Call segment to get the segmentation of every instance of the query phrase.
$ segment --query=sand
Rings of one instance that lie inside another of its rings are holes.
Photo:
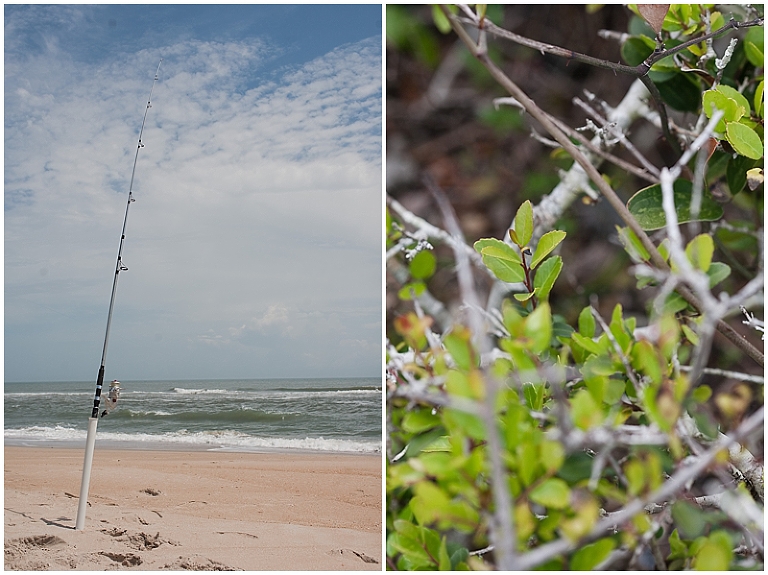
[[[81,532],[74,529],[78,506],[84,449],[5,447],[5,570],[382,570],[382,492],[381,457],[373,456],[309,454],[259,454],[204,451],[179,452],[101,449],[96,443],[85,527]]]

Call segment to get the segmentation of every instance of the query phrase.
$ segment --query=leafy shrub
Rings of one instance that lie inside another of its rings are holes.
[[[651,291],[645,316],[628,315],[619,303],[607,319],[589,304],[569,323],[550,298],[565,265],[557,250],[568,242],[568,232],[551,228],[542,205],[520,204],[504,239],[482,238],[469,247],[461,240],[456,219],[436,183],[424,180],[442,211],[446,231],[417,218],[390,196],[386,231],[388,267],[398,278],[397,298],[411,305],[387,320],[387,556],[389,569],[695,569],[700,570],[763,569],[763,533],[762,404],[762,379],[710,367],[715,330],[728,334],[741,355],[762,364],[759,333],[749,341],[736,341],[723,320],[762,300],[762,262],[736,288],[713,295],[733,273],[724,256],[741,268],[739,253],[752,251],[763,229],[728,216],[708,189],[718,181],[732,197],[743,194],[742,210],[753,211],[752,222],[762,221],[762,27],[748,27],[740,44],[729,45],[730,56],[710,54],[709,32],[733,24],[710,5],[678,5],[649,13],[647,6],[630,7],[638,14],[621,46],[627,67],[649,64],[643,75],[658,88],[659,105],[696,113],[684,128],[663,126],[681,149],[671,168],[656,168],[643,158],[636,158],[656,182],[617,207],[626,223],[615,234],[627,255],[638,290]],[[481,5],[474,10],[449,8],[434,12],[439,29],[458,32],[473,54],[533,117],[546,125],[547,117],[533,102],[528,103],[510,79],[494,71],[483,42],[461,35],[465,25],[495,32]],[[441,267],[455,266],[463,306],[450,312],[430,295],[430,280]],[[587,172],[597,161],[584,144],[556,125],[549,132]],[[490,276],[503,296],[498,306],[480,306],[474,275]],[[595,139],[606,150],[626,136],[603,128]],[[615,206],[615,193],[598,173],[591,182]],[[433,247],[440,242],[453,248],[453,261],[439,261]],[[735,380],[730,387],[703,383],[704,373]],[[747,311],[742,323],[762,329],[762,324]]]

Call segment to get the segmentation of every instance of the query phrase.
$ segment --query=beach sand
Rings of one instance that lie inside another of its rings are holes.
[[[310,454],[147,451],[102,449],[96,444],[84,530],[75,531],[84,449],[5,447],[5,532],[5,570],[382,570],[382,464],[379,456]]]

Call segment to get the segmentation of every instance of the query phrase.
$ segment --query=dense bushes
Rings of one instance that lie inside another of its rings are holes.
[[[762,245],[763,71],[762,16],[746,6],[739,14],[722,14],[710,5],[634,7],[627,34],[619,34],[623,64],[617,65],[549,44],[535,43],[500,27],[514,6],[493,10],[480,6],[434,8],[435,26],[448,35],[456,34],[487,73],[468,65],[475,94],[493,90],[489,77],[513,98],[496,99],[497,106],[519,106],[539,141],[556,147],[554,161],[562,165],[558,184],[545,196],[517,203],[504,238],[481,238],[468,244],[449,198],[455,179],[430,165],[418,179],[442,219],[441,227],[416,216],[389,193],[387,220],[388,317],[387,366],[387,560],[390,569],[738,569],[763,569],[762,378],[745,373],[762,364],[761,322],[752,314],[762,308]],[[594,97],[583,103],[592,117],[576,130],[544,110],[504,70],[508,63],[495,46],[509,41],[636,78],[615,108]],[[622,220],[603,232],[624,250],[625,273],[634,278],[619,288],[642,292],[641,308],[628,310],[616,302],[603,317],[595,300],[573,312],[574,302],[590,298],[587,290],[553,299],[570,267],[578,268],[578,245],[567,246],[580,225],[568,217],[576,198],[607,201]],[[436,53],[439,37],[402,10],[388,27],[391,50]],[[664,151],[651,153],[632,143],[632,131],[639,123],[655,128]],[[447,273],[454,276],[456,301],[434,297]],[[617,167],[625,182],[643,180],[626,199],[616,194]],[[736,333],[742,323],[758,330]]]

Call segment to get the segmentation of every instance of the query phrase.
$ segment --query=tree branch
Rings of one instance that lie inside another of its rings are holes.
[[[646,497],[633,500],[618,511],[599,521],[587,536],[575,541],[564,538],[545,544],[520,557],[517,568],[521,570],[529,570],[553,558],[569,552],[578,547],[605,536],[618,526],[629,520],[635,515],[643,511],[646,505],[662,502],[673,496],[691,480],[696,477],[710,465],[721,451],[730,448],[758,430],[764,424],[764,408],[762,407],[744,421],[731,436],[724,436],[709,449],[687,466],[680,469],[658,489]]]
[[[669,272],[669,267],[654,244],[632,215],[618,196],[602,177],[586,156],[571,141],[526,94],[493,63],[485,50],[473,40],[462,26],[458,18],[443,6],[441,6],[457,34],[467,46],[472,54],[483,64],[497,82],[509,92],[523,107],[533,117],[558,141],[580,166],[629,228],[635,233],[650,255],[650,259],[654,266],[665,272]],[[743,351],[762,366],[764,363],[763,354],[720,319],[717,324],[717,329]],[[697,310],[701,311],[701,304],[697,297],[686,287],[680,285],[677,290],[680,295]]]

